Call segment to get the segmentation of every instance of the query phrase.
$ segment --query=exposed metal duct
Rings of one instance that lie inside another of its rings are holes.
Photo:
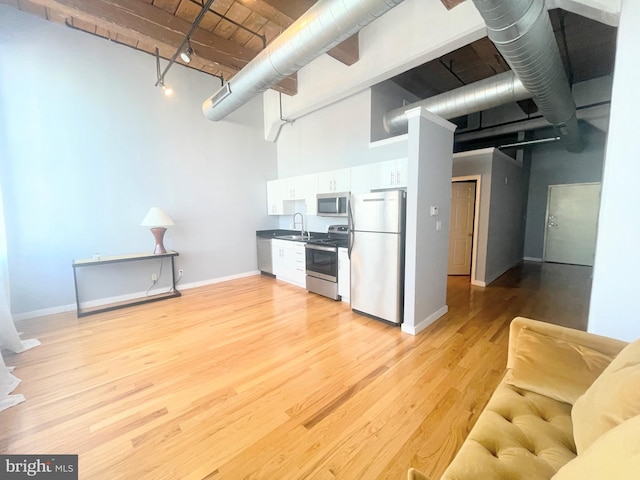
[[[204,102],[202,108],[204,115],[211,120],[217,121],[222,119],[258,94],[268,89],[346,39],[404,0],[320,0],[280,35],[232,78],[226,95],[215,94]]]
[[[406,110],[421,106],[433,113],[447,119],[451,119],[503,105],[507,103],[514,102],[531,98],[532,94],[525,88],[520,80],[511,70],[462,87],[428,98],[412,104],[391,110],[385,114],[383,121],[385,129],[388,133],[395,134],[407,133],[407,123]]]
[[[576,118],[576,108],[562,62],[549,17],[545,8],[544,0],[472,0],[486,23],[489,37],[526,88],[533,94],[533,99],[542,114],[554,127],[569,151],[582,151],[583,143]]]

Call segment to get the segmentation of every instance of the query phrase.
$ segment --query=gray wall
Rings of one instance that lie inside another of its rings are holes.
[[[524,254],[525,258],[534,259],[541,259],[543,255],[547,198],[549,185],[591,182],[602,182],[603,163],[606,134],[587,124],[582,124],[585,136],[586,146],[582,153],[572,153],[565,150],[560,143],[544,144],[533,147],[531,151],[531,160],[529,190],[527,208],[527,221],[525,235]]]
[[[491,188],[489,228],[485,280],[488,284],[521,261],[523,256],[523,250],[525,219],[524,219],[526,199],[526,176],[523,168],[510,157],[495,149],[493,156],[491,175]]]
[[[185,269],[183,284],[192,284],[256,271],[255,230],[276,225],[277,221],[265,215],[266,180],[276,176],[276,147],[262,139],[262,102],[258,98],[219,124],[206,120],[200,110],[201,101],[219,86],[217,79],[175,64],[166,78],[176,91],[172,98],[165,97],[155,85],[155,58],[0,5],[0,134],[5,140],[0,147],[0,184],[5,209],[13,312],[17,313],[41,311],[74,303],[71,261],[98,253],[109,255],[152,251],[153,237],[140,223],[150,206],[162,206],[177,224],[168,230],[164,245],[180,252],[177,268]],[[127,268],[122,271],[106,270],[99,284],[85,292],[88,299],[124,294],[149,284],[150,277],[148,269]]]
[[[478,216],[478,225],[476,253],[475,278],[479,285],[486,285],[486,264],[488,247],[489,227],[489,221],[491,201],[491,192],[493,149],[484,149],[480,151],[456,153],[453,157],[452,177],[459,177],[473,175],[480,175],[480,192],[479,201],[480,205],[476,205],[476,213]]]

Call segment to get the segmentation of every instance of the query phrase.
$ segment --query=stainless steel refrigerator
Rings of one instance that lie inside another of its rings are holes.
[[[405,218],[406,192],[395,190],[352,195],[350,199],[349,208],[350,240],[349,245],[351,284],[351,306],[353,310],[394,324],[400,324],[403,320],[404,286]]]

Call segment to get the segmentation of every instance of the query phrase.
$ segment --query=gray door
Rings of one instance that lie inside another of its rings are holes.
[[[593,266],[600,201],[601,183],[593,183],[591,184],[556,185],[549,186],[547,210],[547,222],[545,232],[545,238],[544,261],[551,262]]]

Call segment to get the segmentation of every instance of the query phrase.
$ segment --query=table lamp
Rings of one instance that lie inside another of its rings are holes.
[[[170,217],[159,207],[152,207],[141,222],[141,226],[151,227],[150,229],[155,239],[156,244],[155,245],[154,254],[163,254],[167,253],[163,243],[163,238],[166,231],[166,226],[174,225],[174,224]]]

